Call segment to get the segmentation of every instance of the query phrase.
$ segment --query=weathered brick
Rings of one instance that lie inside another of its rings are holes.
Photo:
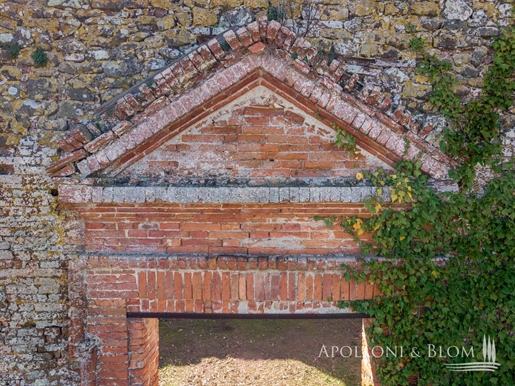
[[[63,177],[71,175],[75,173],[75,169],[73,165],[68,165],[63,168],[53,173],[53,176],[56,177]]]
[[[237,50],[242,47],[242,44],[238,39],[234,31],[233,30],[229,30],[223,34],[223,36],[227,43],[228,43],[232,50]]]
[[[258,42],[248,47],[249,51],[255,54],[256,54],[264,50],[266,47],[262,42]]]
[[[252,36],[252,41],[255,43],[261,41],[261,37],[259,31],[259,22],[255,21],[246,26],[248,30],[250,33],[251,38]]]
[[[237,29],[236,33],[239,40],[242,44],[244,47],[248,47],[253,44],[253,41],[251,36],[248,30],[244,27]]]
[[[111,142],[116,137],[114,133],[111,131],[109,131],[96,138],[92,141],[84,146],[84,149],[91,153],[95,153],[96,152],[101,148],[105,146]]]
[[[66,139],[67,134],[66,134],[62,136],[57,140],[58,147],[66,152],[72,152],[78,148],[69,143]],[[82,144],[78,144],[80,149],[80,145]]]
[[[69,134],[73,136],[76,140],[83,144],[85,144],[89,142],[93,139],[93,136],[89,130],[84,126],[80,126],[71,130]]]
[[[274,20],[273,20],[268,23],[268,25],[266,33],[266,38],[270,44],[271,43],[274,42],[277,36],[278,32],[281,27],[281,24]]]
[[[185,73],[188,74],[188,78],[190,78],[197,74],[198,72],[196,68],[192,62],[189,58],[190,57],[185,57],[179,62],[182,67],[183,68]]]
[[[112,129],[112,131],[115,135],[119,137],[129,130],[133,127],[132,123],[128,121],[122,121]]]
[[[49,173],[53,173],[61,169],[68,164],[75,162],[84,158],[86,158],[87,154],[85,150],[83,149],[79,149],[81,150],[77,150],[62,158],[48,167],[47,170]]]
[[[225,55],[225,53],[222,49],[220,45],[216,39],[211,39],[207,44],[208,47],[211,52],[216,58],[218,60],[222,60]]]

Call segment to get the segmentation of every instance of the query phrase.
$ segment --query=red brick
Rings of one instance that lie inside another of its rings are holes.
[[[216,39],[211,39],[207,44],[207,45],[212,53],[216,58],[216,59],[221,60],[225,55],[225,54],[220,45]]]
[[[258,266],[260,270],[264,270],[268,268],[268,262],[267,258],[261,257],[259,258],[258,259]]]
[[[186,304],[187,303],[183,300],[177,300],[175,304],[177,305],[175,306],[176,312],[182,313],[185,312]]]
[[[246,287],[247,285],[246,292],[246,299],[249,300],[253,300],[255,299],[254,282],[254,274],[252,273],[248,273],[246,277]]]
[[[253,41],[255,42],[259,42],[261,38],[260,36],[259,23],[255,21],[256,22],[253,22],[248,25],[247,26],[248,31],[249,31]],[[265,47],[263,43],[263,48]]]
[[[252,38],[250,34],[244,26],[236,31],[236,33],[240,42],[244,45],[242,46],[248,47],[253,44]]]
[[[228,257],[227,260],[227,266],[229,270],[233,270],[237,269],[237,259],[234,257]]]
[[[320,274],[315,274],[314,283],[314,300],[323,300],[323,276]]]
[[[165,299],[165,273],[160,271],[158,272],[157,273],[157,298],[162,300]]]
[[[275,301],[282,300],[281,295],[281,276],[278,274],[274,273],[270,275],[270,284],[271,288],[270,293],[270,300]]]
[[[207,300],[211,300],[211,285],[213,277],[213,273],[208,271],[204,273],[204,279],[202,285],[203,286],[202,291],[203,291],[202,295],[202,299]]]
[[[333,275],[327,273],[323,275],[323,289],[322,300],[326,301],[331,297],[332,291],[332,287]]]
[[[174,275],[174,298],[177,299],[183,299],[182,282],[182,276],[179,272],[175,272]]]
[[[236,50],[242,47],[242,43],[239,41],[236,35],[233,30],[229,30],[223,34],[224,39],[226,40],[230,47],[234,50]]]
[[[282,272],[280,276],[280,300],[284,301],[288,299],[288,278],[287,273]]]
[[[297,276],[297,299],[300,303],[301,302],[305,301],[306,297],[306,276],[304,272],[299,272]]]
[[[249,51],[254,54],[256,54],[265,50],[266,46],[261,42],[258,42],[248,47]]]
[[[192,278],[192,273],[188,272],[184,272],[184,298],[188,300],[189,299],[193,299],[193,295]]]
[[[222,275],[222,295],[221,299],[227,301],[231,300],[231,292],[230,273],[228,272],[223,272]]]
[[[87,154],[85,150],[84,149],[80,149],[62,158],[56,162],[50,165],[47,169],[48,173],[53,173],[62,169],[66,165],[77,161],[86,158]]]
[[[165,291],[164,295],[166,299],[172,299],[173,297],[173,272],[169,271],[168,270],[165,274]]]
[[[373,298],[374,290],[374,285],[367,282],[365,285],[364,292],[364,299],[371,299]]]
[[[199,47],[197,51],[205,62],[207,66],[208,66],[217,61],[209,49],[206,45],[203,45]]]
[[[202,299],[203,286],[202,285],[202,274],[199,272],[194,272],[193,277],[193,299]]]
[[[195,300],[194,312],[197,313],[204,313],[205,309],[204,308],[204,302],[201,300]]]
[[[313,299],[314,301],[314,280],[313,275],[307,275],[306,278],[306,300],[312,301]]]
[[[71,145],[67,140],[68,134],[65,134],[57,140],[58,147],[66,152],[72,152],[77,149],[82,147],[82,144],[78,143],[77,142],[77,146],[74,146],[73,143]]]
[[[274,42],[275,39],[280,28],[281,28],[281,24],[276,21],[273,20],[268,23],[268,27],[266,33],[266,37],[269,42]]]
[[[209,269],[211,270],[215,270],[217,267],[217,258],[215,257],[208,257],[207,264]]]
[[[231,285],[230,283],[231,291],[231,300],[238,300],[239,298],[239,274],[237,273],[232,273],[230,279],[231,277]]]
[[[265,299],[266,275],[264,272],[260,272],[255,275],[255,299],[258,301],[264,301]]]
[[[222,285],[221,274],[218,272],[213,272],[213,279],[212,286],[211,299],[215,301],[218,301],[222,299]]]
[[[349,300],[358,300],[358,286],[356,282],[354,281],[350,281],[349,284]]]
[[[214,247],[210,246],[208,250],[209,254],[247,254],[248,250],[247,248],[239,247]]]
[[[187,299],[186,302],[186,312],[190,313],[194,312],[194,308],[195,302],[193,299]]]
[[[297,285],[296,281],[297,277],[297,274],[293,272],[289,272],[288,275],[288,300],[292,301],[297,299]]]
[[[156,272],[152,271],[147,272],[148,288],[148,298],[151,299],[155,299],[156,297]]]
[[[52,174],[55,177],[64,177],[69,176],[75,173],[75,167],[72,165],[68,165],[57,171]]]
[[[190,59],[186,56],[181,59],[179,63],[180,63],[185,72],[191,76],[197,73],[196,67],[194,65]]]
[[[180,229],[183,230],[198,230],[203,231],[220,230],[220,224],[208,223],[181,223],[180,225]]]

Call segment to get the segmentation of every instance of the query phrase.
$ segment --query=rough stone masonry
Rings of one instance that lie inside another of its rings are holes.
[[[68,270],[81,264],[87,230],[78,212],[57,207],[57,186],[46,168],[67,153],[58,143],[63,134],[76,130],[70,145],[83,146],[96,135],[97,109],[145,80],[230,28],[237,29],[268,13],[270,2],[259,0],[198,1],[142,0],[111,1],[107,0],[13,0],[0,2],[0,41],[3,46],[0,56],[0,298],[0,385],[80,385],[82,373],[92,370],[79,367],[95,354],[95,336],[82,339],[70,358],[70,338],[79,327],[71,324],[73,310],[80,310],[87,301],[80,294],[76,278],[82,271]],[[466,98],[472,98],[480,92],[485,71],[491,60],[490,44],[503,27],[512,23],[513,1],[445,0],[433,1],[323,0],[316,3],[315,23],[305,38],[319,51],[321,61],[335,54],[355,92],[367,100],[369,96],[392,100],[388,112],[407,123],[411,118],[420,125],[416,135],[433,144],[445,122],[427,101],[431,88],[429,80],[415,72],[415,54],[408,47],[413,35],[422,37],[431,54],[451,60],[459,83],[458,92]],[[252,171],[267,169],[271,160],[259,159],[241,159],[236,175],[245,180]],[[514,113],[513,109],[502,120],[507,156],[515,140]],[[285,23],[302,35],[308,15],[299,6]],[[296,245],[309,245],[312,241],[311,231],[300,230],[304,220],[298,222],[298,227],[267,230],[266,241],[271,232],[304,232]],[[158,164],[162,168],[198,170],[185,153],[176,164]],[[39,46],[48,54],[48,65],[38,68],[30,56]],[[187,145],[201,150],[202,143],[195,142],[195,133],[182,135],[182,142],[168,145]],[[200,251],[209,253],[209,247],[223,247],[222,234],[206,238],[213,244]],[[146,239],[154,239],[151,224],[139,229]],[[226,248],[248,248],[236,237]],[[303,162],[299,170],[316,170],[325,179],[324,168],[311,168]],[[15,42],[20,46],[19,57],[8,52]],[[289,128],[307,132],[309,128],[296,123]],[[142,322],[133,329],[145,332],[149,325]],[[102,261],[89,269],[96,272],[105,268]],[[281,169],[297,170],[299,165],[291,163]],[[193,238],[206,239],[205,234],[193,234]],[[198,127],[203,136],[210,128]],[[227,159],[218,160],[227,170]],[[234,296],[239,297],[239,287],[234,287]],[[274,188],[268,187],[268,200]],[[339,247],[329,243],[324,248]],[[79,173],[73,167],[68,173]]]

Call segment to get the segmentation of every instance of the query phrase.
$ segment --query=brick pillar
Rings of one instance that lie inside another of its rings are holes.
[[[93,299],[89,301],[88,314],[88,331],[90,335],[95,337],[99,340],[100,350],[97,367],[98,371],[97,376],[97,384],[104,386],[129,386],[129,377],[128,366],[129,360],[128,329],[126,300],[122,299]]]
[[[128,320],[129,344],[129,369],[130,385],[135,386],[158,386],[159,349],[159,323],[158,319],[148,318],[135,318]]]
[[[86,284],[84,278],[85,263],[80,261],[70,261],[68,269],[69,287],[69,292],[68,292],[70,308],[69,313],[70,318],[69,331],[69,345],[68,349],[70,364],[70,368],[75,370],[80,374],[80,386],[97,386],[98,342],[96,339],[90,339],[86,338],[86,327],[85,323],[87,318]]]

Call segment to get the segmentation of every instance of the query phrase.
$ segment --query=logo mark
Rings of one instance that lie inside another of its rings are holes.
[[[496,356],[495,342],[488,337],[488,341],[484,334],[483,341],[483,354],[484,362],[476,362],[457,364],[446,364],[447,368],[451,371],[461,372],[480,371],[488,371],[492,372],[496,370],[501,364],[495,362]]]

